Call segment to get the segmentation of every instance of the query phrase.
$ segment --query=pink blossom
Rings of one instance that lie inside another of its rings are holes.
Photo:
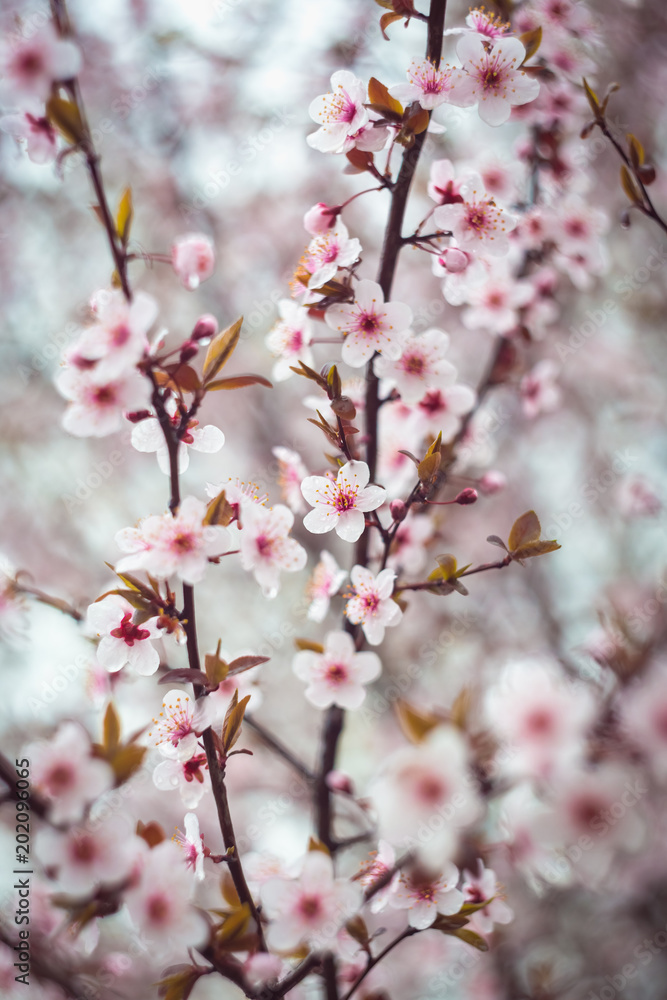
[[[147,734],[151,745],[157,748],[161,754],[171,760],[185,762],[193,758],[199,748],[197,732],[201,729],[195,728],[197,723],[193,701],[187,693],[179,689],[171,689],[164,697],[159,717],[153,719],[153,728]]]
[[[654,663],[646,675],[625,690],[618,698],[623,728],[647,758],[651,770],[664,782],[667,776],[667,663]]]
[[[466,28],[453,28],[445,30],[444,35],[462,34],[468,31],[473,32],[481,36],[486,40],[494,40],[504,35],[511,30],[510,22],[503,22],[499,16],[492,13],[482,6],[470,10],[466,17]]]
[[[194,870],[195,879],[201,882],[204,878],[204,856],[203,839],[200,833],[198,818],[194,812],[188,812],[184,819],[185,833],[178,829],[172,839],[181,849],[185,856],[186,867]]]
[[[340,218],[334,227],[322,234],[316,235],[308,246],[304,259],[304,265],[311,274],[308,284],[309,289],[316,290],[334,278],[339,268],[347,268],[360,258],[361,250],[361,243],[357,238],[350,239],[347,228]]]
[[[157,316],[157,303],[153,297],[142,292],[137,292],[130,304],[120,291],[103,289],[96,293],[90,301],[97,323],[87,328],[66,357],[68,363],[85,370],[93,365],[97,380],[125,377],[148,352],[149,346],[147,335]]]
[[[331,92],[313,99],[309,108],[310,117],[322,126],[306,138],[311,147],[323,152],[340,153],[346,152],[354,146],[355,135],[369,122],[369,115],[364,105],[367,100],[366,86],[349,71],[337,71],[331,77]]]
[[[119,671],[128,663],[136,673],[143,675],[153,675],[159,667],[160,657],[151,640],[159,638],[162,633],[157,615],[136,625],[133,621],[134,609],[131,604],[120,595],[111,594],[90,605],[88,609],[88,622],[91,628],[101,639],[97,647],[97,660],[110,672]]]
[[[271,921],[268,933],[268,939],[272,947],[280,951],[292,951],[304,942],[315,948],[322,948],[331,944],[340,928],[356,911],[360,903],[360,889],[344,879],[334,877],[333,862],[329,856],[316,850],[308,853],[303,863],[300,876],[294,880],[275,878],[266,881],[261,888],[262,903]]]
[[[434,213],[435,224],[443,231],[451,231],[462,251],[481,252],[495,256],[504,256],[509,250],[508,233],[512,231],[516,224],[516,219],[497,207],[494,200],[486,194],[481,177],[477,174],[470,174],[461,185],[461,192],[463,203],[450,203],[439,206]]]
[[[53,82],[74,78],[78,74],[81,64],[81,55],[77,46],[70,40],[60,39],[53,24],[49,22],[37,31],[32,33],[27,37],[13,36],[12,41],[6,41],[0,54],[0,73],[12,94],[23,97],[33,97],[45,101],[50,95]]]
[[[430,197],[439,205],[459,203],[463,203],[463,198],[460,192],[461,181],[456,182],[454,164],[448,159],[442,159],[432,162],[427,190]]]
[[[438,258],[438,261],[444,270],[451,274],[460,274],[466,270],[471,260],[470,254],[455,247],[451,247],[444,248]]]
[[[514,915],[512,910],[498,894],[499,890],[494,871],[484,867],[482,860],[478,858],[476,875],[465,869],[462,890],[465,904],[477,905],[485,900],[490,900],[486,906],[474,912],[470,917],[469,927],[481,934],[488,934],[492,932],[494,924],[506,924],[512,921]]]
[[[353,367],[362,367],[377,351],[396,360],[400,355],[403,341],[412,320],[412,313],[407,305],[397,302],[385,302],[380,284],[364,279],[357,284],[354,304],[335,304],[326,311],[325,318],[327,325],[345,336],[342,351],[343,361]]]
[[[196,754],[188,760],[166,759],[157,764],[152,773],[153,783],[158,790],[172,793],[177,789],[185,807],[189,809],[196,809],[205,793],[210,792],[210,782],[206,777],[207,770],[206,755],[202,754]]]
[[[298,366],[299,360],[311,367],[314,363],[310,344],[312,340],[312,323],[309,318],[308,309],[288,300],[281,300],[278,305],[280,320],[266,336],[266,345],[275,357],[279,358],[274,365],[272,373],[275,380],[282,381],[292,377],[291,366]]]
[[[307,586],[307,595],[310,601],[307,616],[310,620],[317,622],[323,621],[329,609],[330,598],[337,593],[347,576],[347,572],[341,569],[334,558],[327,550],[320,552],[320,559]]]
[[[635,477],[626,478],[620,483],[616,498],[619,509],[624,517],[630,518],[647,517],[655,517],[661,513],[663,505],[661,499],[653,486],[643,478],[635,476]]]
[[[24,748],[23,753],[31,762],[31,779],[33,787],[49,805],[49,818],[55,824],[76,822],[82,818],[86,806],[112,787],[114,781],[113,772],[108,764],[91,756],[91,740],[79,723],[65,721],[50,740],[31,743]]]
[[[462,323],[469,329],[483,329],[492,334],[507,334],[518,325],[520,310],[527,306],[533,296],[533,289],[529,281],[514,280],[501,260],[482,281],[471,284],[468,294],[469,307],[462,312]]]
[[[603,233],[609,229],[609,219],[606,213],[578,195],[572,194],[558,202],[558,211],[554,219],[554,230],[553,237],[562,253],[569,255],[588,252],[595,247]]]
[[[57,154],[57,132],[46,117],[42,114],[25,111],[21,113],[6,115],[0,118],[0,129],[18,140],[25,140],[28,157],[34,163],[42,165],[54,161]]]
[[[556,363],[549,359],[544,359],[535,365],[533,369],[521,379],[520,388],[522,399],[522,407],[525,416],[532,419],[541,413],[553,412],[561,403],[562,393],[555,381],[561,370]]]
[[[428,389],[451,385],[456,381],[456,368],[445,357],[449,344],[449,335],[437,329],[431,329],[419,335],[412,334],[404,342],[401,356],[395,361],[382,357],[375,362],[375,372],[381,377],[391,379],[396,385],[404,402],[410,405],[417,403]]]
[[[378,841],[378,850],[371,855],[372,860],[364,864],[355,879],[366,889],[372,889],[382,878],[386,877],[396,864],[396,853],[389,843],[383,840]],[[388,904],[392,895],[397,891],[399,884],[399,875],[397,871],[386,885],[374,893],[370,902],[370,908],[373,913],[381,912]]]
[[[490,496],[502,491],[507,486],[507,478],[503,473],[497,470],[488,470],[480,479],[478,484],[479,488],[483,495]]]
[[[44,867],[54,871],[59,887],[68,894],[81,895],[87,894],[102,886],[110,886],[121,881],[130,873],[138,846],[125,825],[115,817],[109,817],[102,823],[70,827],[64,832],[47,826],[38,831],[35,840],[35,853]]]
[[[445,442],[451,440],[458,431],[461,425],[461,417],[472,409],[476,401],[476,394],[471,388],[462,384],[455,384],[427,391],[415,408],[413,420],[419,427],[430,434],[436,434],[441,431]]]
[[[252,987],[258,988],[268,983],[272,983],[278,980],[285,965],[284,961],[278,956],[263,952],[258,952],[249,956],[244,963],[244,972]]]
[[[449,100],[449,95],[452,88],[452,77],[453,69],[447,64],[436,67],[434,63],[427,59],[413,62],[407,71],[408,83],[391,87],[390,94],[405,105],[417,101],[425,110],[432,110]]]
[[[526,50],[517,38],[510,37],[497,39],[489,49],[481,37],[471,33],[462,37],[457,46],[457,54],[463,65],[462,69],[454,79],[450,102],[463,108],[477,104],[480,118],[488,124],[495,126],[502,124],[510,117],[512,106],[526,104],[538,96],[540,87],[538,81],[524,73],[520,68],[526,56]]]
[[[190,905],[194,885],[192,877],[183,864],[179,848],[171,841],[164,841],[152,849],[144,852],[136,881],[126,892],[125,901],[133,922],[141,934],[142,939],[150,943],[153,951],[157,950],[162,954],[168,952],[175,957],[185,957],[188,948],[203,946],[209,934],[208,924],[203,916]]]
[[[259,584],[265,597],[272,598],[278,595],[281,572],[295,572],[301,570],[306,565],[307,555],[305,549],[297,542],[288,536],[294,521],[294,515],[286,506],[280,505],[270,508],[256,504],[247,506],[243,514],[242,528],[240,532],[240,558],[242,567],[247,571],[251,571]]]
[[[206,454],[214,454],[223,447],[225,440],[224,433],[214,425],[199,426],[199,421],[193,418],[189,422],[185,431],[181,437],[178,449],[178,473],[184,473],[189,465],[189,449]],[[164,435],[157,417],[149,417],[133,426],[131,440],[132,446],[138,451],[144,453],[156,453],[159,468],[166,475],[170,475],[169,451],[165,442]],[[165,407],[173,426],[179,426],[181,418],[175,400],[170,398]]]
[[[376,576],[368,569],[356,564],[350,574],[353,591],[345,606],[345,615],[352,624],[361,624],[366,639],[372,645],[379,645],[384,639],[385,628],[398,625],[402,617],[402,609],[392,598],[396,573],[390,569],[381,570]]]
[[[203,520],[206,513],[206,503],[190,495],[183,500],[176,514],[153,515],[141,521],[139,527],[123,529],[116,534],[116,543],[122,551],[129,553],[116,564],[116,571],[121,573],[129,571],[143,570],[161,579],[166,579],[175,574],[185,583],[195,584],[203,578],[210,557],[219,556],[229,550],[230,534],[223,526],[204,525]]]
[[[150,383],[135,371],[110,380],[100,376],[93,370],[82,370],[75,368],[66,368],[56,377],[55,384],[60,394],[68,400],[69,404],[62,418],[62,425],[67,432],[79,437],[103,437],[121,430],[125,413],[144,408],[150,400]]]
[[[207,235],[196,233],[188,233],[176,239],[171,248],[172,266],[184,286],[190,290],[196,290],[202,282],[208,279],[213,272],[215,264],[215,253],[213,241]]]
[[[331,228],[334,224],[339,214],[340,210],[338,206],[332,207],[320,202],[307,211],[304,217],[304,228],[312,235],[322,234]]]
[[[434,876],[415,870],[401,876],[399,887],[390,900],[390,905],[397,909],[409,909],[408,920],[409,925],[419,930],[424,930],[432,925],[439,913],[448,916],[458,913],[464,901],[463,893],[456,888],[459,878],[459,869],[452,863],[447,861],[441,874]]]
[[[349,461],[338,470],[336,481],[320,476],[310,476],[302,481],[301,490],[305,499],[314,509],[305,516],[304,525],[309,531],[319,534],[335,529],[339,537],[346,541],[355,542],[363,532],[365,524],[364,514],[380,507],[386,499],[386,490],[376,485],[368,486],[369,469],[365,462]]]
[[[395,533],[388,562],[390,566],[396,568],[400,567],[403,572],[413,574],[420,572],[428,562],[428,543],[433,537],[433,525],[428,517],[422,516],[410,516],[400,524]]]
[[[381,661],[374,652],[356,652],[354,640],[346,631],[328,632],[325,638],[324,652],[320,654],[309,650],[302,650],[296,654],[293,664],[294,672],[299,679],[309,683],[304,696],[318,708],[326,708],[333,705],[352,710],[360,707],[366,695],[364,686],[377,678],[381,672]]]
[[[292,512],[296,514],[302,514],[306,508],[301,491],[301,482],[308,475],[308,471],[303,461],[298,453],[290,449],[280,446],[272,448],[272,454],[277,458],[279,470],[278,482],[283,498]]]

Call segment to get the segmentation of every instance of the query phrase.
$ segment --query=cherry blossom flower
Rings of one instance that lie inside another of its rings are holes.
[[[146,293],[137,292],[131,303],[127,302],[121,291],[102,289],[91,298],[91,305],[97,322],[85,330],[65,359],[68,363],[86,370],[93,363],[96,379],[112,379],[127,375],[149,349],[147,334],[156,319],[158,308],[155,299]]]
[[[309,112],[312,119],[320,124],[320,128],[306,138],[311,147],[323,152],[338,153],[346,152],[354,146],[354,139],[357,134],[369,121],[369,115],[364,105],[367,100],[366,85],[349,71],[337,71],[331,77],[331,92],[316,98],[310,103]]]
[[[299,679],[308,683],[305,693],[306,698],[318,708],[326,708],[333,705],[352,710],[360,707],[366,695],[364,686],[377,678],[381,672],[381,662],[377,654],[370,652],[356,652],[354,640],[346,631],[328,632],[325,638],[324,652],[320,654],[309,650],[302,650],[296,654],[293,664],[294,672]]]
[[[171,689],[164,697],[159,717],[153,720],[153,729],[148,732],[148,737],[152,746],[156,747],[162,755],[172,760],[183,762],[190,760],[198,750],[198,740],[195,715],[195,707],[189,695],[180,689]]]
[[[242,567],[247,571],[251,571],[259,584],[265,597],[274,598],[279,590],[280,571],[295,572],[300,570],[306,565],[307,555],[305,549],[296,541],[288,537],[294,521],[294,515],[286,506],[280,505],[270,508],[255,504],[247,507],[243,516],[243,525],[240,534],[240,558]]]
[[[389,843],[379,839],[377,852],[372,852],[372,860],[362,865],[358,874],[354,877],[366,890],[371,889],[382,879],[388,876],[396,864],[396,853]],[[399,875],[397,871],[386,885],[373,893],[370,903],[370,908],[373,913],[381,912],[386,907],[399,885]]]
[[[178,829],[172,839],[181,849],[185,855],[186,867],[194,870],[195,879],[199,881],[205,880],[203,839],[200,833],[198,818],[194,812],[188,812],[184,818],[185,833]]]
[[[263,952],[257,952],[246,959],[243,966],[245,975],[251,985],[256,989],[264,985],[272,983],[278,980],[285,965],[284,961],[278,956]]]
[[[553,237],[562,253],[573,256],[579,253],[588,253],[599,242],[600,238],[609,228],[609,219],[607,213],[596,207],[579,195],[573,194],[559,201],[558,210],[553,222]]]
[[[345,616],[354,624],[361,624],[366,639],[372,645],[379,645],[384,639],[385,628],[397,625],[402,617],[402,611],[399,605],[391,599],[396,575],[392,569],[384,569],[375,576],[369,569],[356,564],[350,574],[353,591],[345,606]]]
[[[311,274],[308,284],[309,289],[318,289],[333,278],[339,268],[347,268],[360,258],[361,250],[361,243],[357,238],[350,239],[347,228],[340,218],[334,227],[321,234],[316,235],[308,246],[304,259],[304,265]]]
[[[469,307],[462,312],[462,323],[469,329],[483,329],[492,334],[506,334],[513,330],[519,322],[519,311],[528,305],[534,294],[532,285],[528,281],[514,280],[505,266],[494,267],[484,280],[470,285],[468,295]]]
[[[280,320],[266,336],[266,345],[275,357],[279,357],[272,369],[273,378],[278,381],[284,381],[293,375],[289,366],[297,366],[300,360],[311,368],[314,362],[310,345],[312,338],[312,324],[306,308],[288,300],[281,300],[278,305]]]
[[[332,555],[324,549],[320,554],[320,559],[307,586],[307,595],[311,602],[308,608],[307,615],[310,621],[322,622],[329,610],[330,598],[337,593],[347,576],[347,572],[341,569]]]
[[[477,819],[482,807],[468,772],[469,764],[467,747],[458,731],[453,726],[438,726],[419,744],[401,748],[389,756],[372,789],[372,799],[377,811],[381,835],[394,845],[417,850],[426,864],[439,867],[453,856],[457,845],[459,831]]]
[[[391,897],[390,904],[395,909],[409,909],[408,924],[418,930],[424,930],[432,925],[439,913],[448,916],[458,913],[464,901],[463,893],[456,888],[459,878],[459,869],[452,863],[447,861],[441,874],[434,876],[416,869],[402,876],[396,893]]]
[[[172,266],[185,288],[189,290],[196,290],[202,282],[208,279],[213,272],[215,264],[215,255],[214,244],[207,235],[195,233],[188,233],[175,240],[171,250]]]
[[[366,463],[358,461],[349,461],[338,470],[336,481],[322,476],[307,477],[301,484],[302,495],[314,509],[304,517],[304,526],[311,532],[319,534],[335,529],[339,537],[346,541],[355,542],[363,532],[365,524],[364,514],[380,507],[386,498],[386,491],[381,487],[373,485],[368,486],[369,469]]]
[[[171,792],[178,790],[184,806],[189,809],[196,809],[205,793],[210,792],[210,782],[206,778],[207,765],[206,756],[202,754],[196,754],[187,761],[169,759],[161,760],[154,769],[152,775],[153,784],[161,791]]]
[[[218,484],[207,484],[206,492],[209,497],[215,498],[224,490],[226,498],[233,510],[236,521],[241,520],[242,512],[256,505],[262,506],[266,504],[269,496],[265,493],[261,493],[256,483],[242,481],[238,477],[229,479]]]
[[[229,533],[223,526],[203,525],[206,509],[205,502],[191,496],[183,500],[176,514],[153,515],[141,521],[139,528],[124,528],[116,534],[116,543],[122,551],[129,553],[116,564],[116,571],[121,573],[137,570],[144,570],[160,579],[165,579],[175,573],[184,583],[195,584],[203,578],[209,558],[224,554],[229,548]]]
[[[534,418],[541,413],[553,412],[561,404],[562,394],[560,388],[556,383],[556,379],[560,372],[559,366],[550,359],[544,359],[535,365],[533,369],[521,379],[520,386],[523,414],[530,419]]]
[[[424,395],[415,408],[412,420],[422,429],[432,435],[442,432],[443,440],[449,441],[457,434],[461,425],[461,418],[474,407],[476,400],[476,393],[469,387],[462,384],[454,384],[443,388],[430,390]]]
[[[390,91],[391,95],[404,104],[408,105],[413,102],[418,102],[425,110],[432,110],[449,100],[449,95],[452,88],[452,74],[454,70],[447,63],[443,68],[442,61],[438,68],[430,60],[426,59],[418,62],[414,60],[407,71],[408,83],[393,86]]]
[[[183,864],[180,850],[173,842],[164,841],[150,850],[146,850],[142,858],[137,879],[125,893],[125,902],[133,922],[140,932],[143,939],[150,943],[153,951],[185,956],[188,948],[203,946],[209,934],[209,926],[204,917],[190,905],[194,884],[191,876]]]
[[[74,78],[78,73],[81,65],[81,55],[79,49],[72,41],[61,39],[58,35],[53,24],[49,22],[38,30],[25,37],[14,35],[12,39],[5,42],[0,53],[0,74],[12,94],[46,100],[50,95],[53,82]]]
[[[35,839],[35,853],[45,868],[54,869],[59,887],[69,894],[78,895],[88,894],[100,886],[109,886],[119,882],[130,873],[138,847],[135,838],[128,836],[128,828],[117,817],[108,817],[103,823],[71,826],[65,832],[47,826],[39,830]]]
[[[653,486],[641,477],[626,478],[620,483],[616,497],[619,509],[625,518],[656,517],[662,510],[663,504],[658,494]]]
[[[528,660],[513,663],[504,670],[497,683],[486,692],[485,713],[492,730],[501,741],[512,746],[513,752],[506,765],[512,773],[547,774],[556,766],[573,760],[583,750],[583,738],[595,715],[595,703],[589,691],[582,683],[566,683],[548,662]]]
[[[470,928],[481,934],[488,934],[492,932],[494,923],[505,924],[510,923],[514,916],[513,912],[503,899],[498,896],[498,886],[494,871],[484,867],[482,860],[478,858],[476,875],[465,869],[462,890],[465,904],[477,905],[485,900],[489,900],[487,905],[471,914],[469,924]]]
[[[0,118],[0,129],[18,140],[24,140],[28,157],[33,162],[40,165],[46,164],[55,160],[57,153],[57,132],[43,113],[43,108],[42,113],[26,111],[21,113],[6,115]]]
[[[424,516],[410,516],[400,524],[395,532],[388,563],[393,568],[400,567],[402,571],[408,574],[414,574],[420,572],[426,564],[428,559],[427,544],[433,537],[433,526],[429,518]]]
[[[70,402],[62,418],[63,428],[69,433],[79,437],[91,436],[102,437],[116,432],[122,428],[124,414],[147,406],[150,399],[150,386],[148,380],[134,372],[111,379],[100,378],[95,371],[66,368],[56,377],[55,384],[61,395]]]
[[[333,227],[340,212],[340,207],[336,206],[332,207],[320,202],[307,211],[304,217],[304,227],[308,233],[314,236],[325,232]]]
[[[178,451],[178,473],[184,473],[189,465],[189,449],[206,454],[216,453],[223,447],[225,440],[224,433],[214,425],[199,426],[199,422],[192,418],[180,440]],[[158,468],[166,475],[170,475],[169,451],[164,439],[164,435],[157,417],[149,417],[133,426],[131,440],[132,446],[138,451],[144,453],[157,453]],[[169,399],[165,407],[173,426],[179,426],[181,417],[175,400]]]
[[[467,107],[478,103],[478,111],[481,119],[490,125],[496,126],[508,121],[513,106],[529,103],[538,96],[540,88],[538,81],[520,69],[527,53],[519,39],[512,37],[497,39],[489,49],[481,37],[473,33],[462,36],[457,46],[457,54],[463,65],[462,69],[454,79],[450,102],[461,107]]]
[[[396,385],[404,402],[410,405],[417,403],[424,395],[427,390],[453,384],[456,379],[456,368],[445,357],[449,344],[449,335],[437,329],[431,329],[419,335],[412,335],[404,342],[401,356],[395,361],[382,357],[375,361],[375,373],[381,377],[391,379]]]
[[[641,682],[629,687],[618,700],[623,728],[634,742],[646,756],[651,768],[661,781],[667,780],[667,663],[654,663]]]
[[[118,672],[128,663],[136,673],[146,676],[154,674],[159,667],[160,657],[151,640],[159,638],[162,632],[157,615],[139,624],[133,623],[134,607],[120,595],[110,594],[101,600],[90,605],[88,609],[88,622],[93,631],[102,637],[97,649],[97,660],[110,672]]]
[[[486,194],[481,177],[477,174],[470,174],[461,185],[461,194],[464,199],[463,203],[451,203],[442,205],[435,209],[434,220],[439,229],[452,232],[460,248],[465,251],[480,252],[494,256],[504,256],[509,250],[508,233],[512,231],[516,224],[516,219],[497,207],[494,200]]]
[[[400,356],[403,341],[412,320],[412,312],[407,305],[397,302],[385,302],[380,284],[364,279],[357,283],[354,304],[335,304],[326,311],[325,322],[333,329],[344,334],[345,338],[342,349],[342,360],[352,367],[362,367],[377,351],[395,360]]]
[[[50,740],[31,743],[24,748],[23,753],[31,762],[31,780],[33,787],[49,805],[49,819],[56,824],[76,822],[82,818],[85,807],[114,785],[114,776],[109,764],[104,761],[91,757],[91,740],[79,723],[65,721]]]
[[[263,884],[260,891],[262,903],[271,921],[268,932],[268,939],[272,948],[281,951],[292,951],[304,942],[314,948],[323,948],[332,943],[339,929],[356,911],[360,902],[360,892],[357,886],[343,879],[335,879],[332,859],[319,850],[309,852],[304,860],[300,876],[295,880],[274,877]]]
[[[456,183],[454,164],[448,159],[435,160],[431,165],[429,180],[427,188],[428,195],[439,205],[463,203],[463,198],[460,192],[461,180]]]
[[[292,512],[296,514],[302,514],[306,508],[301,491],[301,483],[308,474],[306,466],[298,453],[290,449],[280,446],[272,448],[272,454],[277,458],[279,470],[278,482],[283,498]]]

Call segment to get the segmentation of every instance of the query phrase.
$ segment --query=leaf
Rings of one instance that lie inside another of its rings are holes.
[[[512,552],[513,559],[520,561],[524,559],[537,556],[555,551],[561,548],[561,545],[555,540],[540,540],[525,545]]]
[[[449,915],[437,914],[435,921],[431,926],[435,929],[445,933],[452,934],[462,927],[469,923],[469,918],[459,912],[458,914]]]
[[[512,553],[521,546],[527,543],[538,541],[540,537],[541,528],[539,520],[535,512],[530,510],[519,517],[514,523],[510,532],[508,543],[508,548]]]
[[[135,744],[129,744],[120,747],[109,762],[114,772],[116,786],[125,783],[141,766],[148,748],[139,746]]]
[[[372,153],[367,151],[363,151],[355,148],[346,153],[346,157],[350,165],[355,168],[358,172],[365,172],[372,168],[374,164],[374,157]]]
[[[369,933],[365,922],[361,915],[357,914],[345,923],[345,928],[350,936],[361,945],[365,947],[369,942]]]
[[[382,34],[385,40],[390,40],[385,30],[391,23],[402,19],[402,15],[395,13],[387,13],[382,15],[379,22]],[[379,0],[375,1],[379,3]]]
[[[203,367],[203,377],[204,383],[210,382],[226,363],[238,344],[243,320],[242,316],[231,325],[217,335],[209,345]]]
[[[234,909],[238,908],[241,904],[240,900],[232,878],[228,868],[226,866],[222,874],[220,882],[220,890],[223,898],[228,905]]]
[[[317,839],[310,835],[308,849],[309,852],[318,851],[327,855],[330,856],[330,852],[326,845],[321,841]]]
[[[262,376],[254,374],[244,374],[215,380],[206,385],[206,391],[229,390],[246,387],[253,385],[259,385],[273,389],[273,385],[269,380]]]
[[[542,38],[542,26],[537,27],[520,35],[519,39],[526,49],[526,55],[522,64],[526,63],[538,50],[541,44]]]
[[[642,166],[644,164],[645,154],[642,144],[633,134],[629,133],[626,138],[627,138],[628,149],[631,162],[635,169]]]
[[[489,948],[488,942],[482,936],[466,927],[462,927],[457,930],[452,932],[452,935],[482,952],[487,952]]]
[[[301,361],[299,368],[295,367],[290,367],[291,371],[308,379],[315,382],[321,388],[325,391],[327,391],[327,382],[324,377]]]
[[[321,644],[311,640],[302,638],[295,638],[295,645],[298,650],[306,650],[315,652],[319,654],[324,654],[324,646]]]
[[[436,454],[429,454],[420,462],[417,468],[419,479],[423,482],[430,480],[439,468],[442,460],[442,456],[438,453]]]
[[[67,141],[74,145],[79,143],[84,139],[85,131],[78,106],[73,102],[53,95],[46,103],[46,117],[60,132]]]
[[[185,683],[192,683],[202,687],[207,687],[207,679],[205,674],[200,670],[189,668],[177,668],[166,671],[158,680],[158,684]]]
[[[630,172],[624,163],[620,169],[621,185],[626,195],[633,204],[642,205],[643,203],[642,197]]]
[[[250,906],[246,903],[242,903],[231,913],[226,917],[222,925],[216,932],[216,940],[221,943],[228,943],[236,940],[242,937],[248,929],[251,918]]]
[[[450,720],[453,725],[460,729],[465,729],[470,712],[472,700],[469,688],[463,687],[454,701],[450,710]]]
[[[229,665],[229,675],[234,675],[240,673],[269,661],[270,657],[255,655],[246,655],[235,658]]]
[[[163,828],[156,821],[151,821],[146,824],[139,820],[136,827],[136,835],[144,839],[151,849],[166,839]]]
[[[403,126],[415,135],[419,134],[427,129],[430,121],[430,116],[428,111],[420,107],[419,110],[409,117]]]
[[[200,970],[192,965],[174,967],[180,971],[176,971],[154,984],[157,988],[158,996],[164,1000],[187,1000],[199,978],[203,975]]]
[[[585,78],[583,78],[583,86],[591,109],[597,120],[601,119],[601,107],[597,96],[595,93],[590,87]]]
[[[166,366],[165,370],[168,374],[170,378],[170,382],[179,390],[185,392],[195,392],[201,388],[201,382],[197,373],[190,365],[178,363]]]
[[[342,382],[336,365],[332,365],[327,375],[327,382],[329,398],[332,399],[336,399],[340,397],[342,392]]]
[[[441,721],[438,717],[430,713],[422,712],[401,698],[394,704],[399,723],[406,737],[414,743],[420,743]]]
[[[250,695],[245,696],[239,703],[238,698],[238,690],[235,690],[225,716],[222,729],[222,743],[224,751],[227,752],[234,746],[240,734],[242,724],[246,706],[250,699]]]
[[[465,915],[474,913],[488,906],[496,897],[495,896],[476,903],[464,903],[459,912]]]
[[[377,105],[380,111],[384,109],[402,118],[403,112],[403,108],[399,101],[391,96],[387,87],[374,77],[370,77],[368,89],[369,102],[373,105]]]
[[[229,665],[220,656],[221,640],[218,640],[215,654],[205,654],[205,672],[211,687],[216,689],[226,678],[229,671]]]
[[[505,543],[499,536],[495,535],[487,536],[486,541],[492,544],[501,548],[505,551],[508,551],[507,547]]]
[[[133,203],[131,187],[127,186],[124,191],[119,202],[116,218],[116,227],[122,246],[126,247],[128,242],[133,216]]]
[[[232,521],[235,512],[233,506],[227,501],[225,491],[223,490],[214,499],[209,502],[203,521],[203,525],[219,525],[226,526]]]
[[[120,721],[118,715],[112,702],[110,702],[106,711],[103,724],[103,745],[107,754],[111,754],[118,748],[120,741]]]

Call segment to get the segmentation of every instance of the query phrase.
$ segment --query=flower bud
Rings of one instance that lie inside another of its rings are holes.
[[[400,522],[404,520],[408,513],[408,509],[404,501],[400,499],[394,499],[390,504],[390,511],[395,522]]]
[[[209,340],[213,338],[218,331],[218,323],[216,318],[210,314],[203,314],[196,322],[191,334],[191,340],[196,341]]]
[[[326,776],[326,784],[330,790],[344,793],[350,795],[354,794],[354,789],[351,778],[344,772],[337,770],[331,770]]]
[[[180,352],[179,360],[182,365],[195,356],[198,352],[199,348],[198,344],[192,340],[188,340],[183,345]]]
[[[333,226],[340,211],[340,207],[332,207],[320,202],[311,208],[304,216],[304,227],[309,234],[316,235],[325,232]]]
[[[342,395],[331,401],[331,408],[335,414],[343,419],[352,420],[356,415],[356,409],[352,401],[349,396]]]
[[[470,257],[466,252],[454,247],[451,247],[444,250],[438,259],[440,263],[448,272],[453,274],[460,273],[467,269],[470,261]]]
[[[190,233],[177,238],[172,247],[172,266],[186,288],[193,291],[212,274],[215,262],[215,256],[213,243],[207,235]]]
[[[468,505],[476,502],[478,498],[478,494],[476,490],[472,488],[465,488],[455,497],[455,502],[461,505]]]
[[[148,410],[140,410],[127,413],[126,417],[130,422],[135,424],[152,417],[152,413]]]
[[[489,470],[481,477],[478,484],[481,492],[485,495],[489,496],[502,491],[507,486],[507,480],[503,473],[496,470]]]

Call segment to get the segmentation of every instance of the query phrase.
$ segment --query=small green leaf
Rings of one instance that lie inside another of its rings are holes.
[[[239,341],[243,318],[241,317],[224,330],[217,334],[208,347],[203,369],[203,378],[205,383],[212,381],[217,374],[230,358]]]

